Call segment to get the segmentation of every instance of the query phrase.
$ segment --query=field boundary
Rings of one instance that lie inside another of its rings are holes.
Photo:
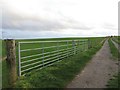
[[[44,68],[44,69],[37,71],[39,70],[35,70],[23,77],[21,77],[21,79],[16,83],[16,87],[23,88],[62,88],[66,87],[67,84],[82,70],[86,65],[95,53],[100,49],[103,44],[104,43],[100,43],[101,41],[96,40],[99,42],[95,43],[91,43],[95,46],[92,48],[91,48],[84,52],[80,52],[80,53],[74,55],[74,56],[67,58],[66,58],[60,62],[53,65],[48,68]],[[97,44],[96,46],[93,44]]]
[[[89,40],[85,39],[87,40],[68,40],[52,41],[39,41],[23,42],[18,42],[18,57],[19,63],[18,61],[19,65],[18,63],[19,76],[24,75],[28,72],[34,69],[39,69],[37,68],[42,69],[44,67],[50,66],[51,65],[58,61],[63,60],[63,59],[78,53],[78,52],[87,50],[89,47]],[[24,44],[36,44],[34,43],[42,44],[42,47],[38,48],[26,49],[21,49],[21,45]],[[22,57],[21,54],[23,52],[27,52],[38,51],[36,50],[42,51],[42,52],[38,54],[34,54]],[[46,43],[54,43],[57,45],[49,46],[45,47],[44,44]],[[56,50],[47,52],[45,52],[45,49],[50,49],[52,48],[56,48]],[[26,58],[37,57],[35,56],[40,56],[40,57],[32,59],[29,60],[29,59]],[[83,49],[81,51],[80,48],[81,44]],[[66,43],[62,45],[60,45],[58,44],[61,43]],[[26,61],[21,60],[23,59],[27,59]],[[59,48],[64,47],[66,48],[61,49]],[[25,68],[28,67],[27,69]],[[33,62],[34,61],[36,62]]]

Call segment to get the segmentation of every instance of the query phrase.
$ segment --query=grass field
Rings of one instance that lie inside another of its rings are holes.
[[[65,40],[83,40],[87,39],[91,40],[91,43],[92,47],[96,47],[94,46],[98,45],[98,43],[102,41],[104,38],[98,38],[94,37],[96,38],[62,38],[48,39],[39,39],[25,40],[16,40],[16,44],[17,43],[21,41],[50,41]],[[7,72],[6,61],[3,61],[2,64],[2,69],[3,73],[1,74],[3,74],[2,79],[3,77],[3,87],[9,87],[8,82],[8,77],[7,79],[8,75]],[[25,45],[21,46],[21,49],[26,49],[37,48],[35,47],[39,48],[44,46],[41,44],[42,45],[37,44],[33,44],[29,45],[30,46],[23,44]],[[23,57],[27,55],[30,55],[40,53],[40,51],[34,51],[36,52],[32,52],[22,53],[22,55]],[[5,43],[3,40],[2,47],[2,57],[6,56],[5,51]],[[43,45],[45,46],[43,47],[48,46],[53,46],[57,45],[57,43],[47,43]],[[18,62],[18,51],[18,45],[16,45],[16,57],[17,57],[16,59],[17,61],[15,61]],[[47,49],[45,50],[46,52],[51,51],[53,51],[57,49],[55,48],[53,49]],[[79,48],[80,49],[84,49],[84,46],[81,45]],[[58,43],[61,45],[63,45],[67,43],[65,42],[63,43]],[[58,49],[63,49],[67,47],[62,47]],[[17,67],[18,67],[18,63],[17,63],[17,66],[16,68],[19,69]],[[87,44],[85,47],[87,48]],[[70,42],[69,42],[70,44],[72,43]],[[40,57],[35,57],[38,58]],[[30,59],[32,59],[31,57]]]
[[[98,37],[94,37],[92,38],[57,38],[43,39],[20,39],[22,40],[17,39],[16,42],[16,43],[21,42],[25,41],[23,42],[27,41],[25,42],[32,41],[52,41],[65,40],[81,40],[90,39],[92,42],[93,47],[95,44],[94,40],[95,42],[97,38],[98,42],[99,41],[104,37],[100,38]],[[6,41],[2,40],[2,48],[1,46],[2,50],[2,57],[6,56],[6,52],[5,47],[6,47],[5,42]],[[17,45],[16,47],[16,53],[17,51]],[[32,47],[34,46],[32,45],[31,45]],[[25,48],[27,47],[22,47]],[[94,45],[93,46],[93,44],[94,44]]]

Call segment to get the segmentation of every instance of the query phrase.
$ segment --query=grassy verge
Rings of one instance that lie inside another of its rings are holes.
[[[16,85],[17,89],[18,87],[21,88],[62,88],[66,87],[66,86],[75,76],[76,75],[81,71],[90,60],[95,53],[100,49],[102,45],[99,45],[93,48],[88,50],[88,51],[81,53],[79,53],[60,62],[53,65],[48,68],[45,68],[39,71],[34,71],[30,74],[25,75],[27,76],[21,77],[21,79],[17,81]]]
[[[9,75],[8,77],[8,71],[6,63],[6,60],[2,61],[2,87],[6,87],[7,89],[9,86],[8,79]]]
[[[107,84],[108,88],[119,88],[120,90],[120,71],[119,73],[114,75],[108,82],[108,86]]]
[[[120,88],[120,72],[117,73],[119,74],[115,74],[108,82],[108,86],[107,84],[108,88]],[[120,54],[118,50],[109,38],[109,42],[108,40],[110,48],[110,49],[113,57],[117,59],[118,61],[120,57],[119,56]]]
[[[119,57],[119,52],[117,48],[115,46],[110,39],[108,40],[111,53],[112,54],[114,58],[118,59]]]
[[[120,36],[116,36],[112,38],[113,40],[114,41],[119,44],[120,44]]]
[[[2,87],[2,63],[0,61],[0,90]]]

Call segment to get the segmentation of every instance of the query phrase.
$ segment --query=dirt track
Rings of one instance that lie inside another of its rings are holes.
[[[112,55],[111,55],[108,43],[108,41],[106,41],[103,46],[96,54],[92,59],[86,66],[82,72],[76,76],[72,82],[66,87],[69,88],[106,88],[106,85],[108,81],[115,73],[116,72],[118,72],[118,65],[116,63],[118,62],[112,59]]]

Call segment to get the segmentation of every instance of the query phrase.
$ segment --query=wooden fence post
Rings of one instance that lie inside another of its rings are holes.
[[[13,87],[15,82],[17,78],[16,65],[16,55],[15,44],[15,40],[11,39],[7,39],[6,42],[6,49],[7,59],[6,60],[7,64],[8,74],[9,78],[8,76],[10,86],[12,86]]]

